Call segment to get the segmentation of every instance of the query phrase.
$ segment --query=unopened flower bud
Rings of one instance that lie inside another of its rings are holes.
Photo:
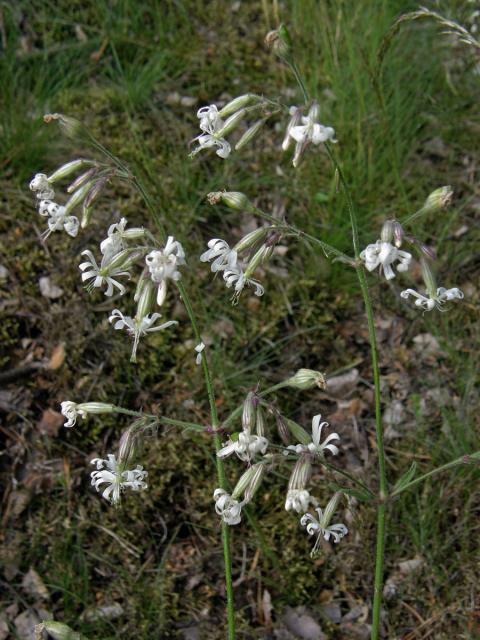
[[[287,58],[290,56],[292,47],[292,41],[289,33],[285,25],[282,24],[277,30],[270,31],[265,38],[265,45],[281,58]]]
[[[238,253],[240,253],[248,249],[250,249],[266,238],[269,228],[270,227],[261,227],[249,233],[240,240],[232,249]]]
[[[247,130],[241,137],[235,146],[235,150],[239,150],[245,146],[252,141],[259,132],[267,120],[267,118],[263,118],[255,123],[250,127]]]
[[[49,123],[53,121],[57,121],[63,133],[70,138],[74,138],[80,133],[83,128],[82,123],[78,119],[63,115],[64,114],[55,113],[53,114],[45,114],[43,119],[45,123]]]
[[[71,193],[75,191],[86,182],[93,178],[95,174],[98,170],[96,167],[92,167],[87,171],[82,174],[75,179],[66,189],[67,193]]]
[[[98,197],[103,189],[107,181],[107,177],[103,177],[96,181],[88,193],[86,197],[85,202],[86,207],[90,207]]]
[[[141,257],[142,259],[146,251],[145,249],[131,249],[125,249],[114,255],[110,261],[105,267],[109,269],[115,269],[120,268],[127,269],[137,262]]]
[[[258,266],[267,262],[273,253],[273,247],[263,244],[256,252],[249,261],[245,271],[245,278],[248,279],[253,275]]]
[[[255,492],[258,488],[261,482],[264,472],[264,463],[258,463],[248,468],[242,475],[238,481],[232,493],[232,498],[237,499],[244,495],[245,497],[245,503],[251,500]]]
[[[72,630],[70,627],[63,623],[54,621],[47,621],[35,626],[35,635],[36,639],[40,639],[43,637],[42,632],[46,631],[50,637],[56,640],[87,640],[87,638],[81,634]]]
[[[401,223],[394,219],[393,224],[393,235],[394,243],[397,248],[400,248],[402,244],[404,236],[404,230],[401,224]]]
[[[421,265],[422,275],[426,288],[426,290],[430,298],[435,298],[437,295],[437,285],[432,271],[427,261],[423,257],[420,260]]]
[[[232,132],[240,123],[244,118],[247,113],[245,109],[241,109],[235,113],[230,116],[225,122],[222,128],[215,133],[215,137],[220,138],[224,138]]]
[[[383,225],[380,237],[382,242],[384,242],[391,243],[391,242],[393,238],[393,231],[394,227],[393,224],[393,220],[387,220]]]
[[[138,450],[138,442],[140,433],[137,425],[132,425],[124,431],[120,439],[118,455],[118,462],[120,467],[124,468],[128,467],[129,463],[136,457]]]
[[[262,100],[262,98],[254,94],[248,93],[237,97],[232,100],[225,105],[217,114],[222,118],[224,118],[255,102],[258,102]]]
[[[233,210],[250,212],[254,210],[254,207],[245,194],[238,192],[212,192],[208,194],[207,198],[210,204],[217,204],[220,202],[224,204]]]
[[[259,403],[256,409],[256,434],[261,437],[265,437],[265,419],[264,412],[261,405]]]
[[[326,389],[326,379],[325,375],[318,371],[302,368],[297,371],[295,375],[285,381],[285,385],[294,388],[302,390],[310,389],[316,386],[321,389]]]
[[[156,296],[156,288],[151,279],[145,279],[140,293],[138,298],[137,307],[135,318],[138,323],[145,317],[151,313],[154,307]]]
[[[437,189],[429,195],[423,207],[424,212],[433,212],[438,211],[445,208],[450,205],[453,197],[453,189],[449,186],[445,186]]]
[[[251,431],[255,424],[255,419],[256,409],[254,399],[254,393],[250,391],[247,395],[243,405],[242,420],[242,426],[245,431]]]
[[[293,437],[294,441],[307,445],[312,442],[311,437],[303,427],[294,421],[287,418],[284,418],[287,426],[290,432]]]
[[[311,457],[303,455],[296,461],[289,480],[288,487],[289,490],[302,490],[306,488],[311,477],[312,469]]]
[[[76,171],[88,165],[92,165],[92,161],[84,159],[78,159],[69,162],[63,165],[58,169],[54,173],[47,178],[50,183],[54,183],[57,181],[69,176]]]
[[[289,445],[291,440],[290,437],[290,431],[283,417],[277,412],[275,415],[278,433],[282,441],[285,445]]]
[[[429,259],[433,261],[437,258],[435,250],[431,247],[428,246],[422,243],[418,245],[421,252]]]
[[[93,185],[91,181],[85,184],[75,191],[71,196],[65,205],[66,214],[68,214],[78,205],[85,200],[86,197]]]

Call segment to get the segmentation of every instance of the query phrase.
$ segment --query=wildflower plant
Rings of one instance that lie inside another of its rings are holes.
[[[341,505],[352,496],[377,508],[376,560],[371,633],[374,640],[379,637],[386,527],[386,506],[405,490],[449,468],[480,458],[480,452],[464,456],[416,478],[414,466],[393,484],[387,480],[381,409],[380,378],[373,308],[368,281],[368,273],[390,282],[406,282],[415,258],[420,262],[425,294],[408,285],[397,296],[399,304],[413,299],[415,311],[446,311],[465,296],[454,282],[438,287],[434,275],[434,251],[411,234],[411,223],[425,214],[445,209],[452,199],[451,187],[442,187],[431,194],[419,210],[400,219],[386,220],[380,230],[371,229],[370,242],[362,248],[355,204],[333,145],[343,135],[321,121],[321,105],[309,96],[294,57],[292,41],[285,26],[267,35],[267,44],[292,71],[303,97],[303,103],[291,105],[250,93],[240,95],[221,108],[212,103],[197,110],[200,132],[193,140],[192,158],[212,151],[224,162],[248,145],[270,119],[280,119],[284,131],[278,142],[279,153],[289,153],[293,146],[293,171],[320,150],[328,156],[346,198],[351,227],[353,251],[352,256],[267,211],[260,210],[247,195],[230,190],[208,194],[208,202],[260,220],[261,225],[235,243],[216,237],[209,240],[206,249],[188,257],[175,229],[165,229],[163,219],[142,182],[123,162],[100,144],[79,122],[57,113],[46,117],[46,122],[57,121],[68,136],[79,135],[102,159],[78,159],[67,163],[50,175],[38,173],[29,184],[36,197],[39,214],[48,219],[45,240],[56,230],[75,236],[92,221],[96,201],[107,184],[127,183],[141,196],[154,228],[129,227],[126,218],[110,224],[96,251],[83,249],[79,275],[89,294],[101,289],[107,298],[117,296],[107,319],[120,336],[133,339],[131,362],[135,363],[138,348],[147,348],[150,333],[162,331],[166,340],[174,340],[177,322],[162,311],[169,295],[183,303],[195,338],[194,361],[202,369],[210,411],[209,425],[131,410],[108,403],[63,401],[61,407],[68,428],[82,428],[79,417],[116,413],[132,417],[133,421],[121,436],[117,453],[92,459],[91,485],[110,503],[117,507],[126,491],[136,493],[147,490],[147,471],[137,462],[144,433],[163,424],[210,434],[216,451],[217,480],[212,488],[213,508],[220,520],[225,567],[228,639],[236,637],[229,530],[242,522],[243,508],[253,503],[266,475],[278,466],[288,470],[284,508],[315,541],[311,554],[318,554],[322,543],[339,544],[349,532],[341,517]],[[239,303],[246,285],[258,296],[264,295],[270,285],[257,279],[256,270],[273,259],[279,241],[307,242],[356,273],[367,319],[374,387],[378,483],[367,482],[332,463],[341,456],[341,438],[317,412],[308,431],[284,414],[270,395],[280,390],[325,388],[328,379],[322,372],[303,368],[273,387],[249,390],[242,404],[219,421],[208,354],[183,276],[190,270],[208,266],[233,292],[232,302]],[[337,481],[329,502],[322,508],[311,481],[318,466],[327,470]],[[242,468],[233,490],[227,480],[226,465]],[[71,178],[61,205],[54,201],[59,182]],[[131,316],[125,309],[135,306]]]

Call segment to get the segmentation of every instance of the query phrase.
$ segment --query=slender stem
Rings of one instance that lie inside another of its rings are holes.
[[[322,466],[348,479],[355,484],[368,493],[371,498],[375,498],[375,495],[366,484],[356,478],[352,475],[340,468],[327,462],[321,462]]]
[[[242,414],[243,408],[243,403],[234,409],[226,419],[221,423],[224,428],[228,426],[238,417]],[[263,397],[269,394],[286,386],[286,381],[283,381],[265,389],[264,391],[258,393],[258,396]]]
[[[199,431],[205,431],[205,427],[196,423],[169,418],[165,416],[159,416],[143,412],[139,412],[122,408],[116,406],[114,410],[116,413],[143,418],[148,418],[156,421],[159,423],[164,423],[168,425]]]
[[[228,640],[235,640],[235,619],[230,541],[230,533],[229,526],[222,521],[221,529],[224,559],[225,580],[227,599]],[[215,430],[219,424],[213,385],[205,349],[201,354],[201,361],[210,408],[211,418],[211,426]],[[161,235],[164,242],[166,239],[166,235],[162,220],[147,191],[138,177],[133,177],[132,181],[144,200]],[[179,280],[176,284],[186,309],[196,341],[201,343],[201,335],[193,308],[184,285]],[[223,459],[215,455],[218,481],[219,485],[222,489],[227,490],[227,484]],[[213,439],[216,452],[222,448],[220,433],[214,431]]]
[[[352,258],[338,249],[290,224],[284,223],[280,223],[278,219],[256,207],[252,207],[252,213],[275,224],[277,228],[284,229],[294,235],[310,241],[320,246],[326,255],[332,254],[336,256],[346,263],[353,264]]]
[[[298,67],[295,61],[292,59],[289,61],[285,60],[289,67],[293,73],[298,84],[302,92],[303,98],[305,103],[308,103],[310,99],[308,91],[299,71]]]
[[[391,493],[390,496],[392,498],[420,483],[427,479],[436,475],[437,474],[454,467],[471,463],[471,461],[477,462],[480,458],[480,451],[479,451],[472,454],[464,455],[458,458],[432,470],[415,479]]]

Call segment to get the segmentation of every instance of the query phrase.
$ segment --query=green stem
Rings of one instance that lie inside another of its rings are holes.
[[[353,264],[353,260],[346,254],[325,242],[299,229],[293,225],[285,223],[281,223],[278,219],[256,207],[252,206],[251,210],[253,214],[258,216],[275,224],[277,228],[286,230],[294,235],[314,243],[321,247],[326,255],[332,254],[349,264]]]
[[[474,461],[480,460],[480,451],[479,451],[472,454],[464,455],[452,461],[434,469],[426,473],[398,489],[393,491],[390,495],[391,499],[404,491],[411,488],[416,485],[433,476],[446,470],[462,465],[469,464],[471,459]]]
[[[233,421],[241,415],[243,410],[243,403],[236,407],[230,414],[222,423],[222,426],[225,428],[230,425]],[[258,396],[263,397],[269,394],[286,386],[286,381],[283,381],[265,389],[264,391],[258,393]]]
[[[366,484],[356,478],[347,472],[329,463],[325,462],[321,462],[321,465],[335,473],[336,473],[346,478],[358,486],[366,492],[371,498],[375,498],[375,495]]]
[[[173,419],[163,416],[159,416],[152,414],[130,410],[115,406],[114,412],[126,415],[142,418],[148,418],[156,421],[160,423],[192,430],[205,432],[205,427],[196,423]]]
[[[308,103],[310,99],[308,91],[302,78],[297,65],[293,58],[290,61],[285,59],[285,61],[291,70],[294,75],[297,82],[302,92],[303,98],[305,103]]]

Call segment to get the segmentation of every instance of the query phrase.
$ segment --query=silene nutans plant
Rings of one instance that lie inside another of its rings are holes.
[[[120,340],[130,341],[131,355],[129,366],[135,367],[138,352],[149,349],[150,333],[162,332],[165,340],[175,342],[178,322],[169,317],[167,301],[181,303],[195,338],[190,364],[201,369],[210,412],[208,425],[178,420],[173,417],[144,413],[110,403],[67,398],[60,405],[67,429],[76,429],[89,414],[100,420],[104,414],[130,415],[132,422],[120,436],[117,449],[91,461],[91,488],[114,508],[118,508],[126,491],[140,495],[148,490],[150,479],[141,459],[144,436],[162,426],[198,432],[211,440],[216,460],[216,480],[211,482],[212,509],[218,517],[225,572],[226,610],[225,634],[231,640],[236,637],[234,588],[232,582],[231,531],[251,513],[268,477],[276,484],[281,476],[289,479],[283,484],[285,518],[295,520],[306,547],[310,545],[312,559],[320,556],[325,545],[348,545],[357,520],[343,518],[347,510],[375,509],[377,522],[374,581],[371,594],[372,605],[368,620],[373,640],[382,637],[385,541],[388,534],[387,509],[395,509],[405,491],[454,467],[480,462],[480,452],[468,452],[448,463],[418,476],[415,462],[401,478],[387,469],[383,434],[382,405],[374,306],[370,292],[371,277],[376,277],[387,294],[397,296],[399,310],[412,310],[421,315],[447,313],[452,306],[464,304],[464,294],[458,282],[438,278],[435,250],[415,234],[415,222],[424,216],[447,211],[454,195],[450,186],[438,186],[414,212],[398,211],[398,217],[385,219],[381,228],[360,229],[354,197],[342,168],[342,132],[323,118],[321,100],[309,94],[296,60],[294,45],[285,25],[266,36],[266,44],[297,84],[300,98],[289,105],[276,98],[245,92],[224,105],[208,104],[197,110],[199,132],[184,155],[199,163],[206,154],[216,156],[221,164],[259,138],[270,123],[278,133],[278,153],[290,157],[292,173],[319,154],[327,155],[339,194],[344,196],[353,245],[349,254],[330,244],[327,237],[311,235],[291,222],[289,215],[256,207],[256,194],[225,190],[205,194],[209,204],[241,221],[256,219],[260,224],[237,241],[213,236],[195,255],[187,255],[176,229],[168,226],[140,178],[74,118],[58,113],[45,115],[45,123],[88,148],[85,157],[72,159],[50,173],[36,173],[29,184],[44,226],[43,241],[51,243],[59,232],[77,238],[94,218],[98,200],[114,193],[117,184],[136,191],[143,200],[145,224],[132,227],[124,217],[109,225],[95,247],[84,247],[78,261],[78,275],[88,295],[105,297],[110,306],[108,321]],[[212,374],[211,344],[201,338],[205,329],[197,321],[196,302],[184,283],[186,273],[202,269],[211,271],[218,296],[225,297],[225,304],[242,305],[246,295],[253,294],[264,302],[275,282],[262,267],[282,261],[282,245],[294,253],[297,243],[307,243],[319,257],[330,259],[355,274],[367,321],[375,408],[377,475],[369,478],[344,470],[340,462],[343,441],[324,418],[321,405],[309,424],[299,425],[281,410],[281,394],[293,390],[328,389],[327,363],[318,363],[318,370],[302,368],[271,388],[259,385],[247,391],[241,406],[218,409]],[[78,636],[61,622],[46,621],[37,627],[38,638],[46,630],[54,639]],[[318,500],[314,477],[322,467],[332,492],[328,501]],[[413,269],[423,278],[419,287],[410,276]]]

